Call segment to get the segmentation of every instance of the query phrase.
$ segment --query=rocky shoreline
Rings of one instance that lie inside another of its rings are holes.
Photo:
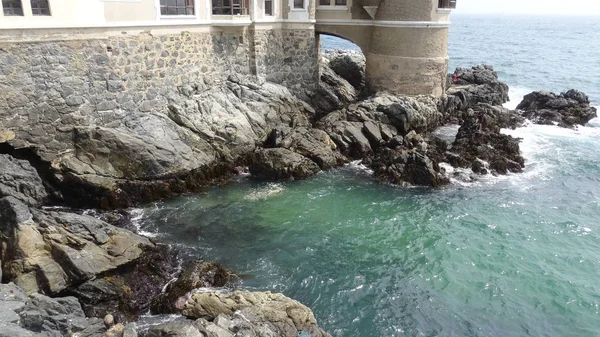
[[[527,122],[572,127],[585,124],[597,115],[586,95],[573,89],[561,94],[537,91],[526,96],[514,111],[501,106],[508,101],[508,86],[500,81],[492,67],[483,65],[454,71],[446,95],[439,99],[431,96],[402,97],[370,92],[364,73],[364,59],[360,53],[331,52],[324,56],[319,89],[307,93],[308,102],[293,96],[286,88],[259,79],[232,74],[222,83],[187,84],[178,88],[179,96],[172,97],[165,113],[133,114],[113,125],[96,126],[64,125],[63,130],[70,152],[44,143],[44,136],[14,128],[0,131],[0,314],[1,336],[314,336],[330,336],[319,328],[311,309],[281,294],[240,291],[236,275],[216,264],[203,261],[187,261],[182,267],[176,251],[135,233],[128,225],[127,211],[91,214],[81,208],[121,209],[187,192],[225,181],[240,172],[248,171],[257,179],[300,179],[359,160],[373,170],[376,180],[400,186],[420,185],[439,188],[451,182],[445,165],[472,171],[465,179],[477,179],[478,175],[518,173],[526,166],[517,139],[502,133],[501,129],[518,127]],[[180,314],[181,318],[138,331],[134,322],[147,311],[156,314]],[[458,131],[453,140],[442,139],[433,131],[443,125],[457,125]]]

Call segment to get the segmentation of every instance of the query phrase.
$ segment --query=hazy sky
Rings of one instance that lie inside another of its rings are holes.
[[[582,15],[600,15],[600,0],[457,0],[457,8],[456,13],[500,13],[547,14]]]

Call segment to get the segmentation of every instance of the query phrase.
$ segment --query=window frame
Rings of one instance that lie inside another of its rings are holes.
[[[30,4],[32,13],[32,16],[52,16],[52,12],[50,4],[50,0],[30,0]],[[38,2],[40,1],[44,2],[48,6],[44,7],[39,6],[39,2],[38,4],[38,7],[34,7],[34,2]],[[42,14],[43,9],[47,9],[47,14]]]
[[[348,1],[346,0],[334,0],[334,6],[342,6],[347,7]]]
[[[176,2],[175,5],[169,5],[168,2],[169,0],[156,0],[158,5],[158,12],[161,18],[196,18],[197,12],[196,0],[181,0],[185,1],[183,6],[177,4],[180,0],[171,0]],[[175,8],[176,14],[169,14],[168,12],[169,8]],[[183,8],[185,10],[185,14],[178,14],[180,8]],[[192,14],[188,14],[188,11],[191,7]],[[163,8],[166,8],[166,14],[163,14]],[[163,6],[163,1],[166,3]]]
[[[15,16],[17,17],[22,16],[20,17],[24,16],[24,13],[22,0],[2,0],[3,14],[4,17],[11,17]],[[19,8],[15,7],[13,7],[14,3],[18,3],[20,6]],[[18,10],[16,9],[20,10],[20,14],[15,14],[15,10]],[[5,1],[10,3],[10,7],[5,4]],[[9,11],[9,13],[6,12]]]
[[[305,10],[305,1],[303,0],[293,0],[293,9],[296,10]],[[301,6],[299,7],[297,6],[297,2],[300,2],[301,4]]]
[[[263,1],[264,7],[264,16],[274,16],[274,0],[265,0]],[[270,6],[267,6],[267,3],[270,3]],[[270,9],[270,14],[269,12],[267,9]]]
[[[457,0],[438,0],[438,9],[456,9],[456,4]]]

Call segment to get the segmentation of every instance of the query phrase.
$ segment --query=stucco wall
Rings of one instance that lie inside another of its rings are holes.
[[[147,21],[153,21],[157,19],[158,8],[157,10],[155,0],[142,0],[139,2],[105,2],[104,12],[106,21],[110,22]]]
[[[104,2],[91,0],[49,0],[51,16],[33,16],[32,14],[30,1],[22,1],[23,12],[24,16],[0,16],[0,28],[42,27],[61,25],[86,24],[100,24],[105,22],[104,13]]]
[[[431,20],[431,15],[433,4],[433,0],[394,0],[390,1],[383,1],[379,2],[379,8],[377,12],[376,19],[386,21],[427,21]]]

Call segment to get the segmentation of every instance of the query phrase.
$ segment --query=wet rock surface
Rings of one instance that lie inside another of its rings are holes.
[[[181,312],[186,301],[193,290],[200,288],[219,288],[227,286],[232,280],[233,275],[219,264],[211,263],[203,261],[188,262],[182,269],[176,280],[168,284],[164,292],[156,297],[153,301],[151,310],[153,314],[168,314]]]
[[[562,127],[572,127],[576,125],[584,125],[597,116],[597,110],[590,105],[589,98],[583,92],[572,89],[568,91],[560,94],[544,91],[537,91],[524,96],[522,102],[516,107],[519,114],[537,124],[546,124],[550,125],[555,124]]]

